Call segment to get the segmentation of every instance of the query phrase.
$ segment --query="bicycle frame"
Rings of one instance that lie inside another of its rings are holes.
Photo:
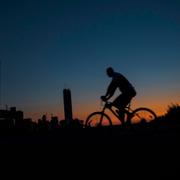
[[[136,123],[139,122],[145,121],[149,122],[157,118],[157,116],[155,112],[150,109],[145,107],[141,107],[137,108],[134,110],[130,108],[131,103],[131,101],[125,109],[124,107],[124,112],[122,112],[122,117],[121,114],[121,110],[120,113],[115,110],[114,109],[112,103],[107,101],[102,101],[104,102],[104,106],[103,106],[101,111],[97,111],[92,113],[87,117],[85,125],[86,127],[90,127],[93,126],[92,122],[95,122],[95,126],[102,126],[102,122],[104,122],[103,118],[105,117],[107,121],[110,125],[112,125],[112,121],[111,119],[105,111],[107,108],[121,123],[122,124],[130,124],[134,122]],[[93,118],[96,116],[100,116],[100,120],[99,118]]]
[[[122,121],[119,116],[112,108],[111,102],[105,101],[105,104],[101,112],[104,113],[106,109],[110,110],[113,115],[120,121],[122,122]],[[124,109],[124,113],[127,114],[127,119],[129,119],[131,114],[132,114],[133,111],[130,107],[131,104],[129,103],[127,107]]]

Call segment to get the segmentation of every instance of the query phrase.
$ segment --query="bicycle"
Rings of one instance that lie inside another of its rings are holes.
[[[156,119],[157,117],[156,113],[152,110],[148,108],[144,107],[140,107],[135,109],[136,110],[131,109],[131,101],[124,110],[124,119],[122,120],[117,111],[113,110],[112,106],[113,107],[111,102],[105,101],[104,101],[105,103],[101,111],[91,113],[87,118],[85,122],[85,127],[95,127],[108,126],[112,126],[113,124],[111,119],[105,112],[106,109],[110,110],[115,117],[122,123],[120,124],[132,124],[132,122],[140,122],[144,121],[149,122]]]

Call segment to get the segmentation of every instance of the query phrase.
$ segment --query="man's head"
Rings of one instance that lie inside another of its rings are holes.
[[[113,68],[112,67],[108,67],[106,70],[108,76],[111,77],[113,76],[114,72]]]

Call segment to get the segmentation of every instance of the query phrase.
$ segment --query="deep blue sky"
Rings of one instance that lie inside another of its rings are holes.
[[[37,118],[44,113],[53,113],[63,117],[63,105],[62,92],[63,88],[70,88],[72,92],[74,110],[74,114],[80,118],[84,118],[87,114],[93,110],[97,110],[99,106],[99,96],[104,94],[110,79],[106,78],[105,70],[107,66],[112,66],[116,70],[124,74],[132,83],[136,87],[138,94],[136,100],[138,105],[146,105],[151,107],[158,111],[173,102],[179,103],[180,97],[180,5],[180,0],[174,0],[89,0],[23,0],[1,0],[0,5],[0,59],[2,62],[2,107],[6,104],[10,106],[14,106],[25,111],[25,115]]]

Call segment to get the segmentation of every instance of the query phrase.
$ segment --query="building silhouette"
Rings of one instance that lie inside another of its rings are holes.
[[[21,125],[23,121],[24,117],[23,113],[22,111],[18,111],[17,112],[16,107],[11,107],[10,110],[0,110],[0,123],[2,128],[8,128],[17,127]]]
[[[67,124],[70,124],[72,122],[73,118],[72,107],[71,92],[69,89],[64,89],[63,92],[64,106],[64,110],[65,120]]]

